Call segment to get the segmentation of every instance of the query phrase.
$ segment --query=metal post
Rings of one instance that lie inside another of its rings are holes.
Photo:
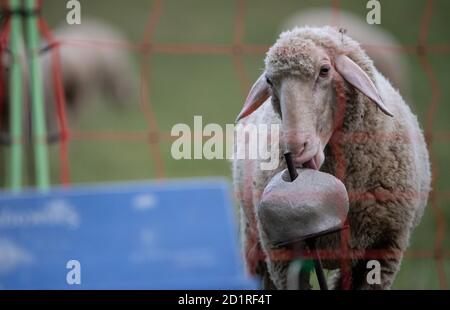
[[[307,243],[309,248],[312,253],[316,258],[314,260],[314,265],[316,273],[316,274],[319,284],[321,290],[328,290],[328,287],[321,260],[319,256],[318,255],[316,247],[316,241],[317,240],[313,239],[311,240],[307,240]]]

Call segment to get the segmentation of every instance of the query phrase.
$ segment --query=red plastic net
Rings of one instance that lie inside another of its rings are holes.
[[[67,185],[71,183],[70,170],[70,162],[68,148],[71,141],[83,140],[96,141],[114,141],[118,143],[130,141],[148,143],[156,176],[160,179],[166,177],[166,162],[161,150],[161,143],[173,141],[170,133],[159,130],[158,121],[151,103],[150,86],[152,70],[152,56],[162,54],[179,55],[179,56],[196,54],[203,55],[221,55],[232,58],[234,69],[242,90],[242,98],[245,98],[250,87],[250,82],[245,67],[245,57],[249,55],[263,55],[269,49],[268,45],[247,44],[245,40],[246,0],[235,0],[235,13],[233,42],[229,44],[162,44],[155,41],[155,34],[164,10],[164,0],[155,0],[149,9],[148,20],[144,36],[139,44],[129,42],[85,41],[56,40],[44,19],[40,17],[39,22],[42,35],[52,47],[51,51],[53,59],[53,74],[60,138],[59,151],[60,161],[60,182]],[[148,132],[90,131],[71,130],[66,119],[64,98],[59,67],[59,49],[60,45],[75,45],[87,48],[113,48],[129,50],[141,54],[140,91],[140,108],[146,120]],[[432,147],[434,143],[447,143],[450,139],[450,132],[433,132],[433,125],[441,98],[441,90],[434,70],[430,62],[430,55],[450,55],[450,44],[427,44],[435,5],[433,0],[426,0],[424,4],[423,14],[419,22],[420,32],[415,44],[404,46],[370,46],[388,51],[397,51],[417,57],[430,86],[431,92],[423,125],[432,160],[433,185],[439,177],[439,167]],[[443,210],[438,206],[450,201],[450,191],[433,190],[430,196],[429,207],[435,218],[436,227],[433,249],[424,251],[407,251],[405,258],[430,259],[435,260],[441,289],[448,289],[448,282],[444,268],[445,259],[450,259],[450,252],[443,245],[447,227]],[[369,251],[364,253],[345,253],[346,257],[364,255],[367,259],[396,255],[396,253],[387,253],[383,251]],[[334,11],[334,24],[339,25],[341,2],[337,0],[331,0],[330,4]],[[2,46],[7,39],[7,20],[0,34]],[[351,199],[364,199],[364,193],[349,193]],[[323,259],[336,253],[318,252]],[[287,253],[280,253],[277,258],[281,259]],[[389,137],[380,137],[381,140]]]

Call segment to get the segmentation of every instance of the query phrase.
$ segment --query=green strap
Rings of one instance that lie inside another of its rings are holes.
[[[311,272],[314,270],[314,261],[310,259],[306,259],[308,260],[302,260],[301,271],[308,272],[310,273]]]

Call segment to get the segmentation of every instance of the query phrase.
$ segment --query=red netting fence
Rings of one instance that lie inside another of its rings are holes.
[[[155,41],[155,34],[164,10],[164,0],[155,0],[149,9],[148,20],[144,36],[140,43],[79,40],[68,40],[54,37],[45,20],[41,17],[39,21],[41,33],[50,45],[53,59],[53,75],[60,137],[59,141],[60,155],[60,182],[67,185],[71,183],[70,162],[68,148],[71,142],[79,140],[124,142],[129,141],[140,141],[148,144],[152,159],[152,163],[157,178],[166,178],[166,162],[161,150],[161,143],[173,141],[170,133],[159,130],[158,121],[152,106],[151,93],[152,56],[161,54],[180,55],[221,55],[232,58],[235,72],[240,84],[243,101],[251,85],[245,69],[245,55],[264,55],[268,49],[268,45],[249,44],[245,42],[246,0],[235,0],[235,13],[233,42],[229,44],[162,44]],[[62,87],[59,64],[59,48],[63,45],[81,46],[87,48],[125,49],[141,54],[140,91],[140,109],[145,117],[148,129],[146,133],[141,132],[97,131],[80,131],[69,128],[65,113],[65,101]],[[432,160],[433,185],[439,177],[439,167],[432,147],[434,143],[448,143],[450,139],[450,132],[437,132],[433,130],[433,123],[441,101],[441,90],[436,75],[430,62],[430,55],[450,55],[450,44],[428,44],[428,38],[435,5],[433,0],[426,0],[424,4],[424,9],[418,27],[420,27],[419,36],[415,44],[403,46],[370,46],[370,48],[379,48],[388,51],[396,51],[417,57],[430,86],[431,92],[423,125]],[[435,218],[436,223],[434,244],[432,249],[424,251],[407,251],[406,258],[434,259],[436,263],[440,288],[448,290],[448,282],[444,268],[445,259],[450,259],[450,250],[443,247],[447,226],[443,212],[439,206],[440,202],[450,202],[450,191],[435,190],[430,195],[429,206]],[[347,253],[356,256],[364,255],[368,259],[398,254],[381,251],[369,251],[364,253]],[[331,0],[330,4],[334,10],[334,23],[339,26],[340,0]],[[9,24],[6,19],[0,37],[3,46],[6,42]],[[364,199],[364,193],[349,193],[351,199]],[[278,259],[289,258],[289,253],[283,252],[278,255],[274,252]],[[330,255],[335,257],[335,253],[319,252],[323,259]],[[390,137],[380,136],[381,140]],[[351,140],[359,137],[350,137]]]

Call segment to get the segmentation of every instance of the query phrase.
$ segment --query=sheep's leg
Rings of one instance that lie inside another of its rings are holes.
[[[286,261],[273,261],[267,260],[267,266],[268,274],[270,275],[270,279],[276,289],[281,290],[285,290],[289,288],[287,286],[288,272],[290,262]]]
[[[394,248],[376,248],[378,249],[373,249],[375,253],[381,253],[387,256],[372,260],[376,262],[373,264],[367,264],[372,259],[361,259],[353,262],[349,282],[351,286],[350,288],[356,290],[383,290],[390,289],[392,284],[399,269],[402,259],[402,252]],[[332,286],[336,291],[344,288],[343,284],[348,283],[345,278],[347,276],[341,271],[339,271],[332,281]],[[378,281],[376,273],[379,272],[379,283]]]
[[[352,276],[353,281],[352,285],[352,289],[372,290],[381,290],[390,289],[400,266],[403,257],[402,252],[394,248],[390,248],[386,249],[377,249],[381,253],[385,253],[386,257],[384,258],[374,259],[374,265],[368,265],[369,260],[364,260],[358,261],[357,265],[351,271],[355,273]],[[380,275],[379,278],[380,282],[374,283],[376,277],[375,273],[379,271]]]
[[[400,203],[391,200],[379,201],[371,199],[367,199],[354,204],[351,206],[348,218],[351,236],[349,242],[353,259],[350,275],[342,273],[335,283],[335,289],[343,288],[343,283],[351,285],[351,289],[360,290],[390,289],[393,282],[398,271],[405,251],[408,245],[409,235],[409,231],[414,218],[414,210],[417,209],[415,200],[405,200]],[[379,282],[377,277],[379,274]],[[350,277],[346,279],[342,277]]]
[[[275,285],[272,280],[271,281],[270,275],[265,264],[264,262],[264,267],[261,266],[262,272],[262,289],[267,290],[275,290],[277,289]]]

